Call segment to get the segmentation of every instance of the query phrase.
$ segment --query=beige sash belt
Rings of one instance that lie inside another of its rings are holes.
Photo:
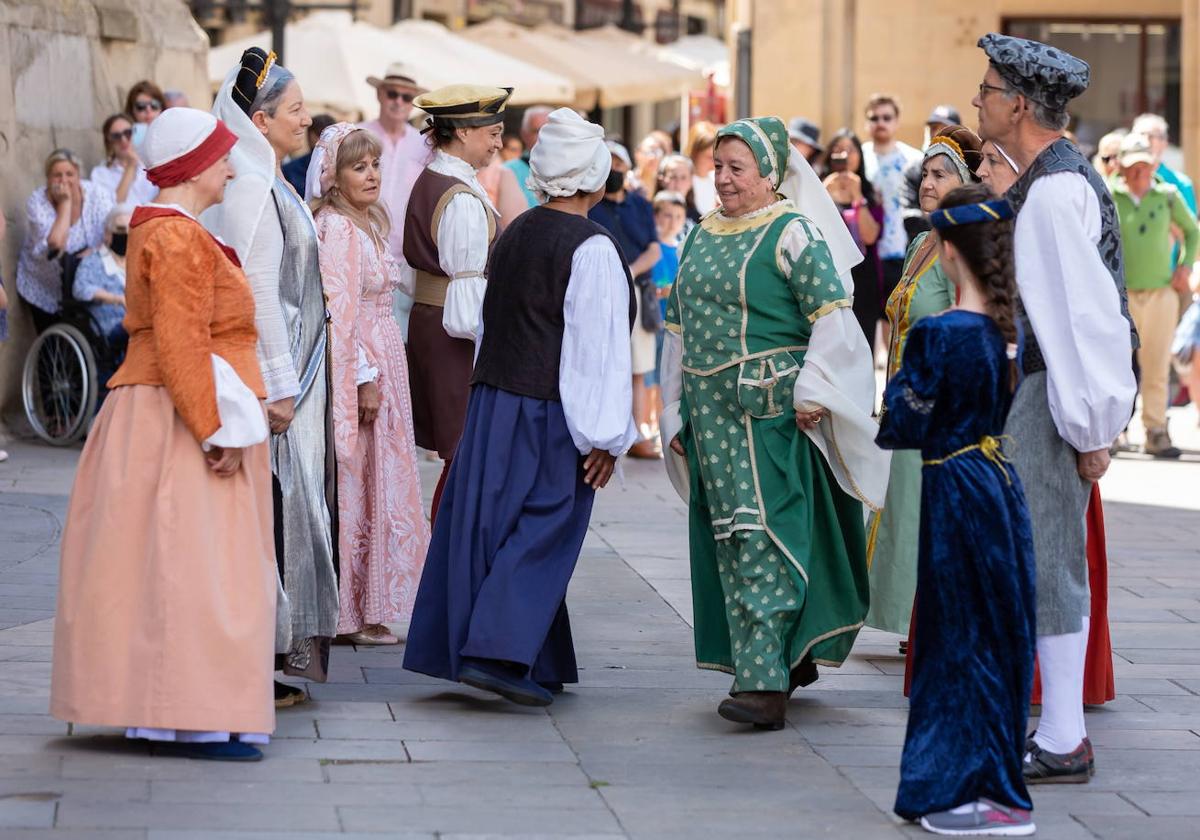
[[[439,307],[444,307],[448,286],[450,281],[448,277],[435,275],[422,271],[416,270],[414,302]]]

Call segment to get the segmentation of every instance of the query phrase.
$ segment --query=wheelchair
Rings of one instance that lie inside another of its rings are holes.
[[[63,282],[62,304],[55,321],[37,336],[25,358],[22,379],[22,398],[25,415],[35,435],[51,446],[69,446],[85,436],[106,391],[100,380],[101,372],[114,373],[120,349],[112,346],[98,326],[86,303],[76,300],[72,292],[75,273],[81,258],[75,255],[61,257]]]

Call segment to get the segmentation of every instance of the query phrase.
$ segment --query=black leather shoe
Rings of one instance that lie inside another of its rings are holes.
[[[552,694],[557,695],[564,692],[564,683],[558,682],[539,681],[538,685]]]
[[[1089,769],[1087,747],[1082,741],[1075,750],[1067,754],[1054,754],[1043,749],[1033,740],[1027,753],[1023,765],[1023,773],[1026,784],[1083,784],[1089,781]]]
[[[734,722],[752,724],[758,729],[776,731],[784,728],[788,696],[787,692],[743,692],[725,700],[718,706],[718,714],[723,718]]]
[[[789,687],[788,692],[789,698],[799,687],[805,687],[814,683],[819,679],[819,674],[816,666],[810,657],[805,657],[797,666],[790,671]]]
[[[462,663],[459,674],[459,682],[483,690],[493,692],[519,705],[534,706],[548,706],[554,701],[550,692],[529,678],[517,675],[514,670],[499,662],[478,659]]]

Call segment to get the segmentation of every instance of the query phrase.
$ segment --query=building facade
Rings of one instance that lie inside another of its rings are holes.
[[[937,104],[953,104],[973,128],[975,117],[970,104],[987,64],[975,42],[986,32],[999,31],[1052,43],[1092,63],[1092,87],[1072,105],[1073,127],[1085,148],[1111,129],[1125,125],[1145,110],[1163,114],[1170,121],[1172,139],[1193,178],[1200,176],[1200,0],[936,0],[731,0],[727,38],[734,56],[733,85],[737,106],[742,113],[804,114],[820,124],[826,136],[844,126],[864,132],[863,105],[871,93],[884,91],[896,95],[903,105],[901,139],[919,145],[926,115]]]

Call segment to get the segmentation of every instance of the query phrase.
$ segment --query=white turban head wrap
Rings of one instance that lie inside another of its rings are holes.
[[[543,202],[552,197],[566,197],[580,192],[591,193],[604,187],[611,167],[611,155],[605,143],[603,127],[587,121],[570,108],[559,108],[550,114],[530,154],[530,175],[526,183]]]

